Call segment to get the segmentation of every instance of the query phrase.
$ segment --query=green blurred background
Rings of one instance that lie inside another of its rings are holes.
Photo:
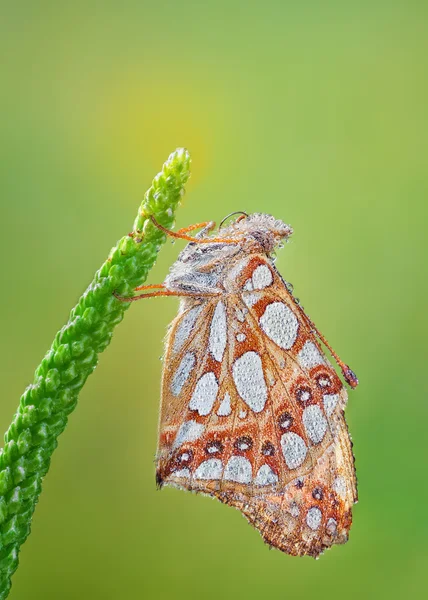
[[[349,544],[329,550],[320,560],[292,558],[267,548],[238,512],[205,498],[171,489],[155,490],[154,471],[163,336],[178,306],[175,299],[155,299],[133,306],[85,387],[54,458],[13,585],[12,598],[74,599],[201,598],[390,598],[427,597],[427,388],[426,345],[428,141],[428,6],[426,2],[292,2],[288,1],[144,2],[52,2],[1,2],[0,32],[1,114],[0,174],[2,283],[0,352],[2,385],[1,430],[6,430],[24,388],[69,311],[116,240],[130,230],[141,196],[169,154],[178,146],[190,148],[194,171],[177,221],[180,226],[207,219],[219,220],[232,210],[266,211],[290,223],[296,231],[293,240],[279,255],[277,265],[336,350],[356,371],[362,383],[350,396],[347,418],[354,439],[360,494]],[[149,281],[161,282],[183,244],[165,245]]]

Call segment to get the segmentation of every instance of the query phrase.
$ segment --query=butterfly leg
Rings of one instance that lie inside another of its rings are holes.
[[[154,297],[167,296],[171,296],[180,297],[187,296],[194,297],[194,293],[190,293],[167,290],[164,284],[158,284],[154,285],[140,286],[134,289],[137,291],[152,289],[156,289],[157,291],[135,295],[137,296],[125,297],[121,296],[115,292],[112,293],[119,301],[124,302],[132,302],[146,298]],[[212,296],[217,294],[204,294],[198,293],[199,296]]]
[[[198,223],[200,224],[193,225],[187,228],[181,229],[176,232],[171,231],[159,224],[156,220],[152,215],[150,218],[152,222],[158,229],[162,231],[169,236],[178,239],[182,239],[187,241],[196,243],[200,244],[223,243],[231,243],[235,244],[236,240],[224,238],[201,238],[189,236],[186,232],[192,231],[197,228],[203,226],[207,227],[207,231],[212,230],[215,226],[215,222]]]
[[[191,225],[185,228],[182,228],[177,231],[177,235],[184,235],[188,233],[197,229],[203,229],[207,232],[211,231],[215,228],[215,224],[216,225],[214,221],[207,221],[205,222],[199,223]]]
[[[127,297],[121,296],[115,292],[112,293],[119,301],[124,302],[133,302],[145,298],[150,297],[165,296],[174,295],[173,293],[167,290],[164,290],[164,284],[156,284],[152,285],[145,285],[139,286],[134,290],[137,291],[152,289],[158,290],[152,292],[140,294],[135,296]]]
[[[150,289],[158,289],[165,288],[165,286],[162,282],[162,284],[158,284],[144,285],[139,286],[134,289],[134,291],[138,291]]]

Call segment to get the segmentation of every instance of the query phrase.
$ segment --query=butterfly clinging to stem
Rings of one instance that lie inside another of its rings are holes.
[[[121,300],[130,301],[153,296],[180,296],[180,308],[168,331],[164,364],[157,464],[157,482],[210,495],[240,510],[268,544],[292,555],[318,555],[332,545],[346,542],[352,520],[352,507],[357,499],[355,470],[350,438],[344,416],[347,391],[323,351],[321,343],[329,349],[350,388],[356,387],[358,380],[352,370],[341,361],[292,295],[292,288],[277,271],[272,255],[274,249],[292,234],[292,228],[268,214],[243,214],[213,235],[214,222],[200,223],[174,233],[166,230],[151,217],[154,224],[169,235],[189,241],[162,285],[139,287],[146,293]],[[188,234],[198,228],[200,232],[193,237]]]

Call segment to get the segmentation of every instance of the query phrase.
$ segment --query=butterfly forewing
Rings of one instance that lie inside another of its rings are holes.
[[[261,253],[246,257],[221,273],[224,293],[207,299],[185,298],[181,312],[169,330],[162,388],[162,402],[157,472],[158,482],[206,493],[240,509],[268,543],[294,555],[308,554],[316,556],[332,544],[346,541],[351,522],[351,508],[356,499],[355,473],[349,436],[343,414],[347,393],[270,259]]]

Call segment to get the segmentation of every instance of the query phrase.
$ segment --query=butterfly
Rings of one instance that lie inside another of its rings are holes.
[[[285,281],[275,267],[273,251],[292,235],[292,227],[269,215],[243,213],[226,227],[213,234],[214,223],[201,223],[175,233],[166,230],[152,218],[154,224],[171,235],[189,241],[161,286],[142,286],[136,290],[160,289],[156,291],[125,299],[129,301],[149,296],[168,295],[180,296],[180,308],[167,333],[163,375],[156,477],[159,486],[168,485],[209,495],[240,510],[268,544],[289,554],[317,556],[330,546],[346,542],[352,521],[352,506],[357,500],[356,478],[351,442],[344,416],[347,391],[322,348],[321,342],[328,348],[340,367],[345,380],[353,389],[359,383],[356,375],[339,358],[293,296],[291,285]],[[194,238],[187,234],[196,228],[203,228]]]

